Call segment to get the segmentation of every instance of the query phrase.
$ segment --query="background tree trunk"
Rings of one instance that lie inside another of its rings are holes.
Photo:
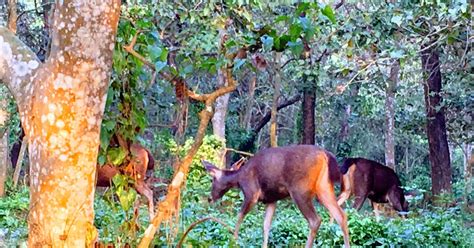
[[[421,55],[422,61],[422,66],[427,78],[423,85],[424,89],[425,105],[427,117],[427,132],[429,148],[429,158],[431,166],[432,191],[433,195],[438,195],[443,192],[451,193],[451,178],[452,174],[449,153],[446,131],[446,124],[444,110],[441,93],[442,85],[442,80],[439,59],[439,52],[429,44],[424,44],[421,49],[423,50]]]
[[[470,200],[470,196],[472,191],[472,168],[474,163],[473,148],[472,144],[467,143],[463,145],[463,152],[464,156],[463,158],[464,170],[465,190],[465,200],[466,204],[468,204]]]
[[[304,87],[302,106],[302,144],[310,144],[315,145],[315,112],[316,90],[316,82],[308,82],[308,77],[305,78],[307,88],[306,86],[305,89]]]
[[[395,96],[396,88],[398,83],[400,66],[399,60],[398,59],[393,62],[391,69],[387,87],[386,89],[385,110],[385,122],[386,126],[385,131],[385,164],[391,168],[395,170],[395,122],[395,110],[394,112],[395,104]]]
[[[221,158],[220,165],[223,166],[225,165],[225,156],[224,156],[226,149],[226,123],[225,123],[228,106],[230,95],[229,93],[217,98],[215,105],[215,112],[212,118],[213,134],[218,137],[222,141],[224,145],[220,152],[219,157]],[[223,87],[227,86],[227,81],[224,69],[218,69],[218,87]]]
[[[93,204],[95,190],[96,164],[99,142],[99,134],[110,74],[117,26],[120,10],[120,1],[116,0],[98,3],[86,1],[77,6],[74,1],[56,1],[55,22],[52,32],[53,42],[51,56],[45,64],[41,64],[34,54],[10,32],[0,27],[0,45],[8,52],[0,58],[0,80],[7,83],[18,104],[21,121],[28,141],[30,162],[30,196],[31,202],[28,220],[29,235],[28,242],[30,247],[91,247],[97,237],[97,232],[93,224],[94,217]]]
[[[228,106],[230,96],[230,92],[217,98],[216,100],[214,114],[212,118],[213,134],[219,138],[223,143],[223,147],[219,155],[222,160],[218,162],[221,166],[225,166],[226,138],[226,123],[225,123]],[[217,87],[220,88],[224,87],[228,85],[226,75],[225,68],[218,68],[218,78]],[[225,51],[224,44],[227,38],[227,26],[223,27],[225,28],[219,30],[220,36],[220,43],[221,51]]]
[[[9,162],[8,155],[8,132],[4,131],[0,139],[0,198],[4,196],[5,194],[5,185],[8,173]]]
[[[15,0],[8,0],[8,28],[9,28],[11,32],[16,33],[17,27],[17,1]]]
[[[0,99],[0,197],[3,197],[5,194],[5,185],[8,173],[9,164],[8,147],[8,138],[7,121],[9,117],[9,114],[7,110],[8,100],[2,95],[3,99]],[[1,93],[6,93],[5,91]]]
[[[251,77],[248,88],[248,94],[246,102],[246,106],[244,115],[242,123],[244,128],[248,131],[252,130],[251,129],[251,122],[252,110],[254,101],[254,97],[256,86],[257,76],[256,72],[254,72]]]
[[[270,141],[271,147],[276,147],[278,146],[277,137],[277,117],[278,109],[277,111],[279,96],[280,98],[281,78],[280,72],[281,60],[281,52],[275,52],[275,59],[273,64],[274,68],[274,74],[273,78],[274,90],[273,100],[271,112],[270,127]]]

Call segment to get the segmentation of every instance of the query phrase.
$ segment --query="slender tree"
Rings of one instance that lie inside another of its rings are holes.
[[[398,82],[400,66],[399,60],[398,59],[393,62],[391,67],[389,80],[386,88],[385,109],[385,122],[386,126],[385,131],[385,164],[391,168],[395,170],[395,95],[396,89]]]

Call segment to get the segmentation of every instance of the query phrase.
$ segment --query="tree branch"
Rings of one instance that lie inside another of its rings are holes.
[[[4,82],[7,86],[17,102],[21,112],[25,106],[23,103],[28,100],[27,94],[32,91],[33,84],[32,83],[32,78],[40,67],[41,63],[34,53],[8,29],[4,27],[0,27],[0,48],[2,49],[2,53],[0,57],[0,81]]]

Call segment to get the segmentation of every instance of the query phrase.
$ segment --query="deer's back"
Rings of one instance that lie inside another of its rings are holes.
[[[316,182],[322,173],[327,171],[327,154],[325,150],[311,145],[296,145],[292,146],[269,148],[258,152],[254,157],[250,159],[247,165],[243,167],[247,175],[249,180],[256,180],[261,190],[262,195],[261,200],[264,202],[272,202],[287,197],[290,192],[315,192]]]

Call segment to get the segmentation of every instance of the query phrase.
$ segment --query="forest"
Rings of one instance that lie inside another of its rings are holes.
[[[311,1],[281,0],[112,0],[106,1],[72,0],[0,0],[0,247],[319,247],[474,247],[474,198],[472,178],[474,161],[474,68],[472,0],[333,0]]]

